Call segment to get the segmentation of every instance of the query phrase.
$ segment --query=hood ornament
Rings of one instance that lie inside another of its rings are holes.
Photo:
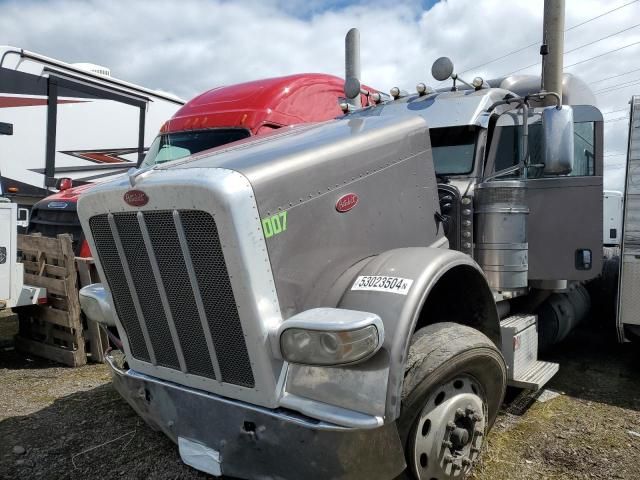
[[[135,187],[136,185],[137,177],[149,171],[154,167],[153,166],[140,169],[134,167],[130,168],[127,172],[127,174],[131,187]]]

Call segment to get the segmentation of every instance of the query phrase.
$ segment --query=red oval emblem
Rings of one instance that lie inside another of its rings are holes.
[[[353,193],[349,193],[340,197],[336,203],[336,211],[343,213],[347,212],[353,208],[358,204],[359,198],[357,194]]]
[[[139,207],[146,205],[148,203],[149,199],[145,192],[138,190],[130,190],[125,193],[123,198],[126,203],[132,206]]]

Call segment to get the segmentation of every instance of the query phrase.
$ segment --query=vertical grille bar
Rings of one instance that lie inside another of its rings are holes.
[[[157,268],[161,277],[164,293],[172,315],[183,352],[187,372],[220,381],[221,376],[216,373],[206,341],[207,329],[203,328],[199,313],[196,304],[194,288],[189,278],[174,221],[174,212],[170,210],[163,210],[143,213],[154,255],[158,262]]]
[[[182,349],[171,310],[168,301],[162,278],[160,273],[150,237],[148,232],[142,212],[137,212],[137,218],[141,233],[143,238],[150,264],[155,280],[159,295],[159,299],[163,307],[168,326],[174,346],[181,371],[186,373],[187,369]]]
[[[189,251],[196,260],[193,265],[211,335],[218,357],[223,382],[253,388],[255,384],[254,376],[238,311],[215,222],[212,216],[206,212],[193,210],[179,211],[179,213]]]
[[[119,319],[127,334],[129,346],[134,357],[148,362],[152,362],[148,347],[149,343],[131,296],[129,294],[130,286],[127,285],[125,270],[121,262],[122,257],[116,244],[111,226],[106,214],[94,216],[90,220],[90,225],[93,238],[101,264],[115,304],[115,308]]]
[[[210,330],[208,326],[207,319],[199,287],[195,273],[192,259],[185,236],[179,213],[173,210],[173,219],[186,269],[192,288],[195,303],[209,354],[215,373],[216,379],[222,382],[222,375],[218,361],[216,352]]]
[[[174,345],[166,316],[159,299],[160,295],[153,273],[150,260],[146,253],[146,250],[135,211],[114,214],[114,222],[118,230],[118,236],[121,243],[132,281],[133,291],[139,303],[158,365],[174,369],[180,369],[178,358]]]
[[[118,254],[122,263],[123,270],[138,319],[145,341],[146,347],[152,364],[157,365],[157,362],[154,349],[151,342],[150,337],[139,300],[136,291],[124,250],[114,218],[113,214],[108,214],[108,220]]]

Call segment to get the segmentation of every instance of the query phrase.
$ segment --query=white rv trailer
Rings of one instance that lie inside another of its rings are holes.
[[[163,124],[185,102],[177,97],[112,78],[107,68],[91,64],[69,64],[18,48],[0,45],[0,130],[11,135],[0,136],[0,192],[18,204],[29,205],[52,192],[61,178],[72,178],[74,185],[98,181],[123,172],[137,164]]]

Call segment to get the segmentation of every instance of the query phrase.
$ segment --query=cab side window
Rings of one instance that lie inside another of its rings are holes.
[[[574,124],[574,164],[572,172],[566,175],[543,174],[541,170],[534,167],[529,168],[529,178],[538,178],[542,176],[549,178],[561,176],[591,176],[595,174],[595,122],[579,122]],[[501,128],[496,152],[494,172],[498,172],[515,165],[519,162],[521,154],[522,140],[522,126],[506,126]],[[529,155],[530,165],[542,164],[542,129],[540,123],[529,125],[528,133],[529,137]],[[515,174],[506,176],[504,178],[518,176]]]

